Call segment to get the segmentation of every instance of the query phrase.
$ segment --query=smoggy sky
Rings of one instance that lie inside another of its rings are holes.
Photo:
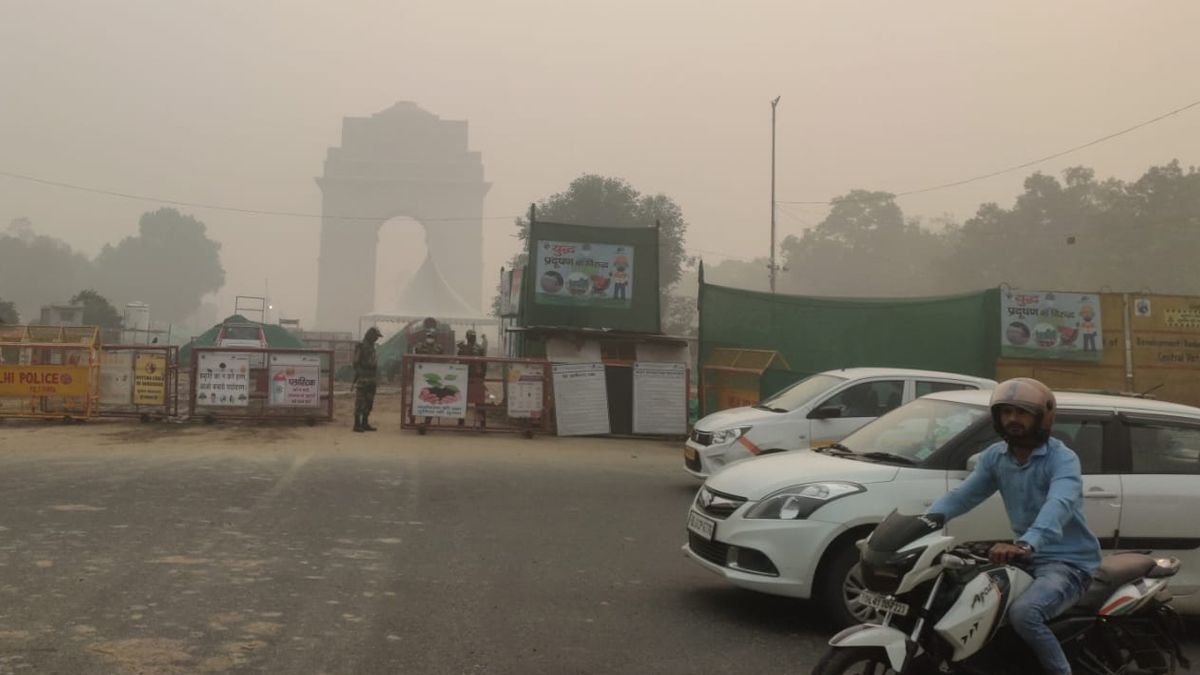
[[[320,213],[317,184],[327,147],[339,144],[342,117],[369,115],[406,99],[443,118],[469,120],[472,149],[481,152],[491,189],[484,208],[487,216],[514,216],[584,172],[623,177],[643,192],[664,192],[679,202],[690,224],[688,247],[709,261],[766,255],[769,247],[770,99],[778,94],[778,200],[823,200],[856,188],[903,191],[971,177],[1093,140],[1198,99],[1200,3],[1189,0],[1138,3],[1083,0],[976,2],[618,0],[402,1],[0,1],[0,170],[111,190],[247,208]],[[210,236],[221,242],[228,283],[216,298],[222,317],[232,311],[234,294],[261,295],[267,278],[278,313],[312,322],[315,300],[319,220],[185,209],[208,224]],[[64,190],[0,177],[0,228],[20,215],[87,254],[136,232],[138,215],[158,205]],[[1200,164],[1200,107],[1146,128],[1038,167],[1047,173],[1084,163],[1101,175],[1134,179],[1153,163]],[[1010,204],[1031,169],[901,200],[908,215],[969,217],[983,200]],[[380,275],[380,286],[398,286],[422,259],[420,229],[410,222],[385,226],[381,242],[394,259]],[[485,279],[492,279],[516,247],[510,218],[485,221]],[[784,204],[778,216],[780,239],[822,219],[821,207]]]

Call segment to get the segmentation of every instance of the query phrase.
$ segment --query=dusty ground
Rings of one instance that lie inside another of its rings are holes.
[[[0,675],[29,672],[170,675],[181,673],[625,673],[809,672],[828,634],[807,604],[736,591],[682,558],[683,515],[697,483],[683,473],[678,443],[645,442],[401,432],[394,398],[378,403],[377,434],[351,434],[346,399],[339,400],[339,422],[315,427],[94,422],[76,425],[10,422],[0,426]]]

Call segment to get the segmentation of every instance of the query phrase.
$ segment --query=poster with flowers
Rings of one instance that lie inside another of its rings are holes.
[[[416,417],[466,418],[466,388],[468,380],[468,365],[451,363],[418,362],[414,364],[412,388],[412,414]]]

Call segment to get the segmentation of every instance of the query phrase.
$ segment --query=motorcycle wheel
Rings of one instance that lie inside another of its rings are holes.
[[[852,647],[850,648],[834,648],[829,650],[813,670],[811,675],[897,675],[896,671],[892,669],[886,654],[882,648]]]

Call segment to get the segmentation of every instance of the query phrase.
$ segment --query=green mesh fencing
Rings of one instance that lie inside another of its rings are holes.
[[[760,391],[766,395],[802,378],[821,371],[849,367],[901,367],[946,371],[993,378],[999,351],[999,289],[991,289],[962,295],[939,297],[871,299],[794,296],[744,290],[704,283],[702,271],[699,293],[701,363],[705,363],[712,350],[723,347],[778,350],[789,364],[789,370],[766,371],[760,383]]]

